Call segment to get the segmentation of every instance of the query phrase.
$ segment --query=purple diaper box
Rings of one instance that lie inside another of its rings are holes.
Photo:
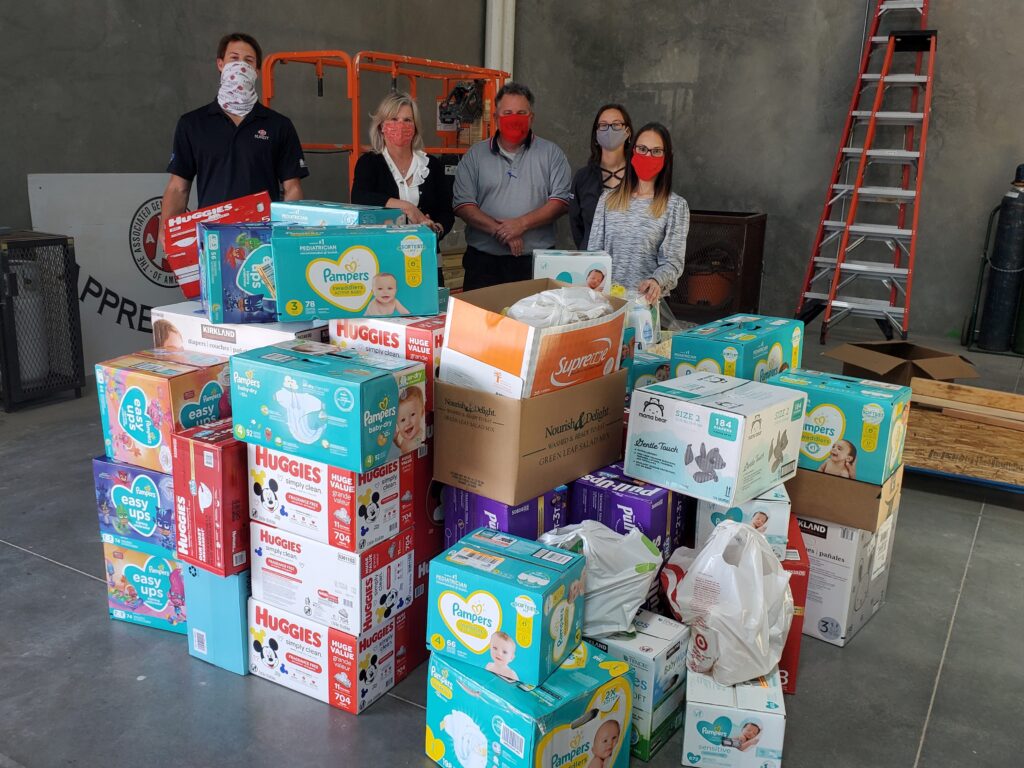
[[[567,524],[568,498],[569,494],[567,486],[561,486],[523,504],[512,506],[466,491],[446,486],[442,492],[445,527],[445,547],[449,547],[469,532],[481,526],[533,540],[542,533]]]

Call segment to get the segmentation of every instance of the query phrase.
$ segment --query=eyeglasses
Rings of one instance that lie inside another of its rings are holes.
[[[651,148],[644,145],[634,145],[634,152],[640,155],[645,156],[649,155],[655,157],[663,157],[665,153],[664,148],[660,147]]]
[[[624,130],[626,126],[624,122],[618,121],[610,123],[602,122],[598,122],[597,129],[600,132],[606,132],[609,130],[620,132]]]

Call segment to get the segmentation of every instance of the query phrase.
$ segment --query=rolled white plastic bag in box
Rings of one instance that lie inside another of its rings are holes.
[[[538,328],[547,328],[596,319],[612,313],[613,309],[610,303],[603,294],[585,287],[566,287],[548,290],[520,299],[508,309],[507,315],[516,320]]]

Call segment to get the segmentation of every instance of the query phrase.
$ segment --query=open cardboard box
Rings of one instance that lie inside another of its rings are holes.
[[[881,485],[857,481],[802,468],[798,469],[796,476],[785,484],[792,503],[792,515],[819,519],[857,529],[876,532],[899,505],[904,467],[902,465]]]
[[[917,377],[942,381],[951,381],[955,379],[977,378],[979,374],[971,362],[960,356],[902,341],[848,343],[826,352],[824,356],[843,361],[843,375],[909,386],[912,378]]]

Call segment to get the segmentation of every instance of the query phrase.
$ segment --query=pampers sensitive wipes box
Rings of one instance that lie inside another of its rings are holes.
[[[903,386],[801,369],[776,375],[768,383],[797,390],[807,395],[807,408],[803,428],[799,459],[800,467],[881,486],[901,464],[910,406],[911,388]]]
[[[427,636],[431,649],[506,678],[532,685],[541,685],[582,639],[584,556],[489,529],[477,529],[431,561]]]
[[[675,376],[683,376],[698,371],[717,373],[760,382],[783,370],[799,367],[802,357],[803,323],[798,320],[752,315],[734,315],[729,317],[675,334],[672,339],[672,366]]]
[[[109,614],[112,619],[134,623],[178,633],[186,633],[186,611],[184,581],[180,563],[175,559],[171,550],[132,540],[118,539],[104,532],[101,536],[104,552]]]
[[[200,245],[201,300],[205,304],[211,323],[261,323],[275,321],[277,312],[276,293],[271,243],[272,224],[198,224],[197,229]]]
[[[245,352],[231,358],[232,401],[236,406],[234,417],[236,439],[357,472],[365,472],[419,448],[426,439],[425,398],[425,377],[422,363],[346,353],[333,346],[313,342],[293,341]]]
[[[401,210],[336,202],[312,200],[273,202],[270,206],[270,221],[307,226],[342,225],[372,225],[395,224],[403,214]]]
[[[611,256],[605,251],[535,250],[533,276],[536,280],[546,278],[577,286],[584,286],[607,294],[611,288]]]
[[[733,506],[717,505],[707,501],[698,501],[697,509],[695,549],[701,549],[707,541],[715,527],[725,519],[748,524],[764,535],[777,557],[781,560],[786,557],[791,505],[785,486],[781,485],[749,501]]]
[[[540,687],[532,688],[501,680],[480,669],[436,653],[431,656],[428,671],[426,714],[426,755],[445,768],[628,768],[632,706],[629,665],[606,655],[582,642]]]
[[[149,544],[169,550],[174,549],[174,502],[173,481],[171,476],[109,459],[103,456],[93,459],[93,471],[100,533],[109,536],[112,542],[121,543],[130,540]]]
[[[626,446],[625,468],[627,475],[718,504],[737,505],[769,490],[795,475],[805,396],[782,387],[700,372],[635,390],[632,396]]]

